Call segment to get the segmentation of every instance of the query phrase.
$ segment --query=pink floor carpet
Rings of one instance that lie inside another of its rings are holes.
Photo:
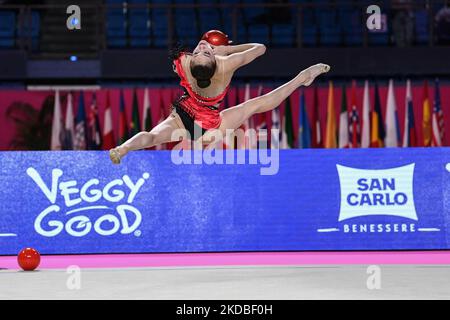
[[[295,265],[325,265],[356,264],[450,264],[450,251],[412,251],[408,252],[315,252],[239,253],[213,253],[179,254],[118,254],[96,255],[74,255],[42,256],[39,269],[54,269],[65,268],[71,265],[76,265],[82,268],[117,268],[140,267],[181,267],[204,266],[239,266],[262,265],[284,266]],[[13,269],[18,269],[17,258],[13,256],[0,256],[0,268]]]

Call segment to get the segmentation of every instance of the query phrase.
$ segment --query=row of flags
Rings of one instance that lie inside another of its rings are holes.
[[[276,108],[266,114],[257,114],[246,121],[240,128],[244,129],[279,129],[279,138],[274,140],[273,131],[269,137],[258,136],[259,140],[241,141],[242,145],[235,144],[232,148],[258,148],[261,140],[266,139],[272,148],[330,148],[387,147],[442,146],[444,142],[444,119],[440,97],[439,82],[436,78],[434,105],[431,109],[427,82],[424,83],[423,116],[422,130],[423,142],[418,141],[417,130],[415,122],[410,79],[406,83],[406,100],[403,136],[401,135],[394,92],[394,82],[390,79],[386,105],[385,119],[383,120],[378,86],[375,82],[374,106],[370,104],[369,82],[365,81],[362,105],[362,116],[358,112],[358,102],[356,98],[356,84],[353,80],[349,106],[344,84],[342,88],[339,118],[336,118],[333,81],[329,82],[328,90],[326,128],[323,137],[319,113],[318,88],[314,88],[312,108],[307,108],[304,91],[300,88],[298,133],[296,140],[291,102],[290,98],[286,99],[283,117],[280,120],[280,109]],[[73,110],[73,93],[67,93],[65,118],[63,119],[59,91],[55,91],[55,99],[51,143],[51,150],[107,150],[121,144],[135,134],[143,130],[149,131],[153,126],[148,88],[144,90],[143,109],[141,118],[136,89],[133,93],[131,121],[126,116],[126,107],[123,91],[120,92],[120,98],[118,124],[118,132],[114,132],[114,128],[109,94],[108,92],[104,111],[103,131],[100,127],[99,115],[95,91],[89,108],[85,108],[84,93],[80,93],[76,116]],[[235,100],[225,99],[224,109],[242,103],[236,93]],[[244,92],[244,101],[250,99],[250,85],[246,84]],[[257,91],[257,96],[263,95],[263,88],[260,84]],[[268,128],[267,117],[271,118],[272,125]],[[162,112],[158,124],[164,119],[164,112]],[[307,109],[311,109],[311,115],[307,115]],[[158,150],[164,146],[156,146]]]
[[[68,92],[65,119],[63,119],[61,110],[60,95],[59,91],[55,92],[54,114],[53,117],[51,143],[51,150],[108,150],[122,143],[142,130],[149,130],[153,127],[150,106],[149,94],[146,88],[144,95],[143,122],[140,121],[139,108],[136,89],[133,94],[132,111],[132,120],[128,122],[125,111],[126,107],[123,92],[120,95],[119,120],[118,132],[115,134],[113,128],[113,123],[110,99],[108,93],[104,113],[103,130],[101,130],[96,96],[94,92],[91,104],[86,110],[85,106],[85,101],[83,92],[81,92],[78,101],[78,107],[76,116],[74,116],[73,107],[73,94]]]
[[[415,122],[410,79],[406,83],[406,90],[404,128],[403,136],[401,135],[394,91],[394,80],[389,80],[385,117],[383,122],[378,85],[375,84],[374,106],[370,106],[369,82],[365,81],[362,106],[362,120],[359,114],[356,98],[356,86],[354,81],[352,85],[352,96],[348,107],[345,84],[343,86],[339,119],[335,119],[334,90],[333,82],[329,82],[327,107],[326,132],[324,139],[322,139],[318,110],[317,88],[315,88],[311,118],[306,115],[304,92],[301,92],[300,101],[298,145],[293,144],[291,139],[287,138],[287,145],[291,148],[297,147],[301,148],[320,147],[326,148],[391,147],[442,146],[445,142],[445,135],[444,116],[441,104],[439,80],[435,79],[435,94],[434,103],[432,109],[429,97],[429,90],[427,81],[424,82],[423,91],[423,119],[421,128],[423,139],[422,143],[418,141],[417,128]],[[287,127],[281,129],[287,133],[281,135],[282,139],[291,131]],[[279,113],[278,109],[274,109],[272,113]],[[289,111],[285,117],[289,118]],[[291,108],[287,104],[286,108]],[[277,120],[277,115],[273,116]]]

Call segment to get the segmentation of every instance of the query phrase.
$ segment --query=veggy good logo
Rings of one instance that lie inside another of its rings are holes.
[[[82,237],[94,232],[102,236],[110,236],[119,232],[124,235],[134,233],[135,237],[140,235],[139,227],[142,221],[142,216],[139,210],[131,204],[150,174],[146,173],[134,183],[127,174],[120,179],[115,179],[105,184],[103,188],[99,188],[100,181],[95,178],[89,180],[80,186],[76,180],[60,181],[63,171],[57,168],[52,170],[52,179],[50,185],[46,184],[36,169],[29,167],[26,172],[36,184],[50,203],[48,207],[40,212],[36,218],[34,224],[35,231],[45,237],[55,237],[65,230],[67,234],[76,237]],[[106,213],[94,219],[92,213],[98,210]],[[57,202],[58,196],[63,198],[63,205],[58,204],[62,201]],[[105,201],[115,207],[104,205]],[[94,205],[101,200],[102,205]]]

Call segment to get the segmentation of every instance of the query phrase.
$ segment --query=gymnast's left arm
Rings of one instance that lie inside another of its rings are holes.
[[[214,46],[214,55],[227,56],[235,53],[239,53],[253,48],[256,47],[264,46],[264,45],[257,43],[246,43],[248,44],[232,45],[228,45]]]

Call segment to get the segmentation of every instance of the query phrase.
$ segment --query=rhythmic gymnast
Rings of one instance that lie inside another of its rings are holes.
[[[250,99],[238,105],[219,112],[218,107],[228,91],[231,80],[235,71],[265,53],[266,49],[264,45],[255,43],[247,44],[214,46],[202,39],[192,53],[184,52],[177,52],[173,58],[173,66],[175,71],[181,79],[180,84],[184,89],[184,94],[172,104],[173,109],[171,114],[163,121],[148,132],[144,131],[138,133],[120,145],[110,150],[111,161],[117,165],[129,151],[148,148],[160,144],[187,139],[198,140],[199,136],[194,136],[195,132],[201,132],[204,137],[208,130],[217,129],[224,135],[227,130],[239,128],[245,121],[255,114],[269,111],[277,107],[300,86],[309,86],[317,76],[330,70],[329,66],[321,63],[312,66],[300,72],[295,78],[274,90],[261,96]],[[185,136],[174,138],[172,132],[184,128]]]

